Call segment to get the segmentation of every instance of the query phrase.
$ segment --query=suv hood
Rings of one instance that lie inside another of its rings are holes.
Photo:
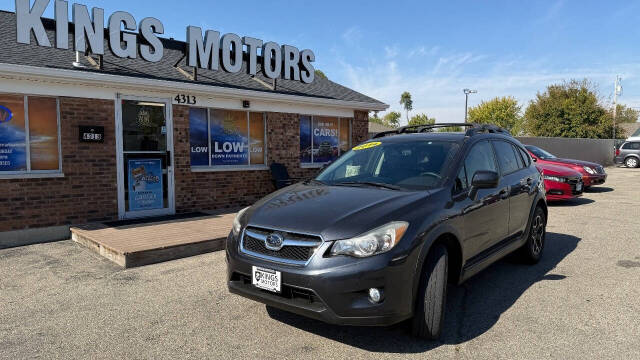
[[[298,233],[304,233],[320,235],[326,240],[343,239],[359,235],[374,228],[392,221],[406,220],[407,208],[429,196],[429,191],[418,191],[414,192],[390,190],[372,187],[309,185],[300,183],[285,188],[266,197],[255,204],[247,214],[247,225]]]

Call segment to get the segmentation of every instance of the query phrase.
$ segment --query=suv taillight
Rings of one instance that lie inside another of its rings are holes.
[[[620,154],[620,149],[616,149],[615,154],[617,156],[621,155]]]

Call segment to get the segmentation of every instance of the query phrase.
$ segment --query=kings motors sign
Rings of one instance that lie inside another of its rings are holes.
[[[218,31],[207,30],[203,33],[200,27],[188,26],[186,30],[187,55],[187,64],[192,67],[236,73],[242,71],[243,57],[247,59],[247,73],[256,76],[258,61],[265,76],[272,79],[281,78],[309,83],[313,82],[315,69],[312,64],[315,60],[315,54],[309,49],[300,51],[295,46],[277,44],[250,37],[243,37],[230,33],[221,35]],[[139,54],[145,61],[158,62],[163,58],[164,50],[163,45],[158,36],[164,34],[164,26],[158,19],[147,17],[138,22],[131,14],[123,11],[116,11],[107,18],[108,44],[113,54],[118,57],[135,59]],[[97,55],[104,55],[105,19],[104,9],[92,7],[91,14],[85,5],[74,3],[72,7],[72,21],[74,34],[73,50],[83,52],[90,52]],[[52,47],[41,19],[51,0],[35,0],[32,5],[30,0],[16,0],[17,30],[17,42],[30,45],[32,31],[38,46]],[[69,36],[68,1],[54,0],[56,26],[55,47],[59,49],[69,49]],[[138,44],[139,37],[144,40]]]

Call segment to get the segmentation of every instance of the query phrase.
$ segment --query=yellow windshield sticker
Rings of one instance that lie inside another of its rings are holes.
[[[370,142],[354,147],[353,150],[355,151],[368,149],[381,145],[381,142]]]

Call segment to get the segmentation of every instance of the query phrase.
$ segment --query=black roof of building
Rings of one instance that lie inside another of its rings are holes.
[[[103,57],[103,70],[98,70],[91,66],[83,55],[82,61],[86,68],[80,69],[71,65],[75,59],[75,52],[72,48],[67,50],[38,46],[33,34],[30,45],[17,43],[16,16],[13,12],[0,11],[0,63],[101,73],[115,75],[173,81],[213,86],[310,97],[372,104],[377,107],[384,106],[382,102],[345,87],[320,76],[315,76],[313,83],[307,84],[300,81],[277,79],[275,90],[271,90],[251,77],[247,72],[246,58],[241,72],[235,73],[198,69],[197,81],[191,81],[173,66],[179,62],[179,67],[192,74],[192,68],[187,66],[185,58],[186,42],[161,38],[164,48],[164,55],[161,61],[155,63],[147,62],[138,55],[136,59],[125,59],[117,57],[112,53],[108,45],[108,31],[105,29],[105,53]],[[51,19],[42,19],[51,44],[55,45],[55,22]],[[257,78],[270,85],[273,81],[265,77],[261,70],[259,60]],[[73,43],[73,28],[70,24],[69,37],[70,48]]]

